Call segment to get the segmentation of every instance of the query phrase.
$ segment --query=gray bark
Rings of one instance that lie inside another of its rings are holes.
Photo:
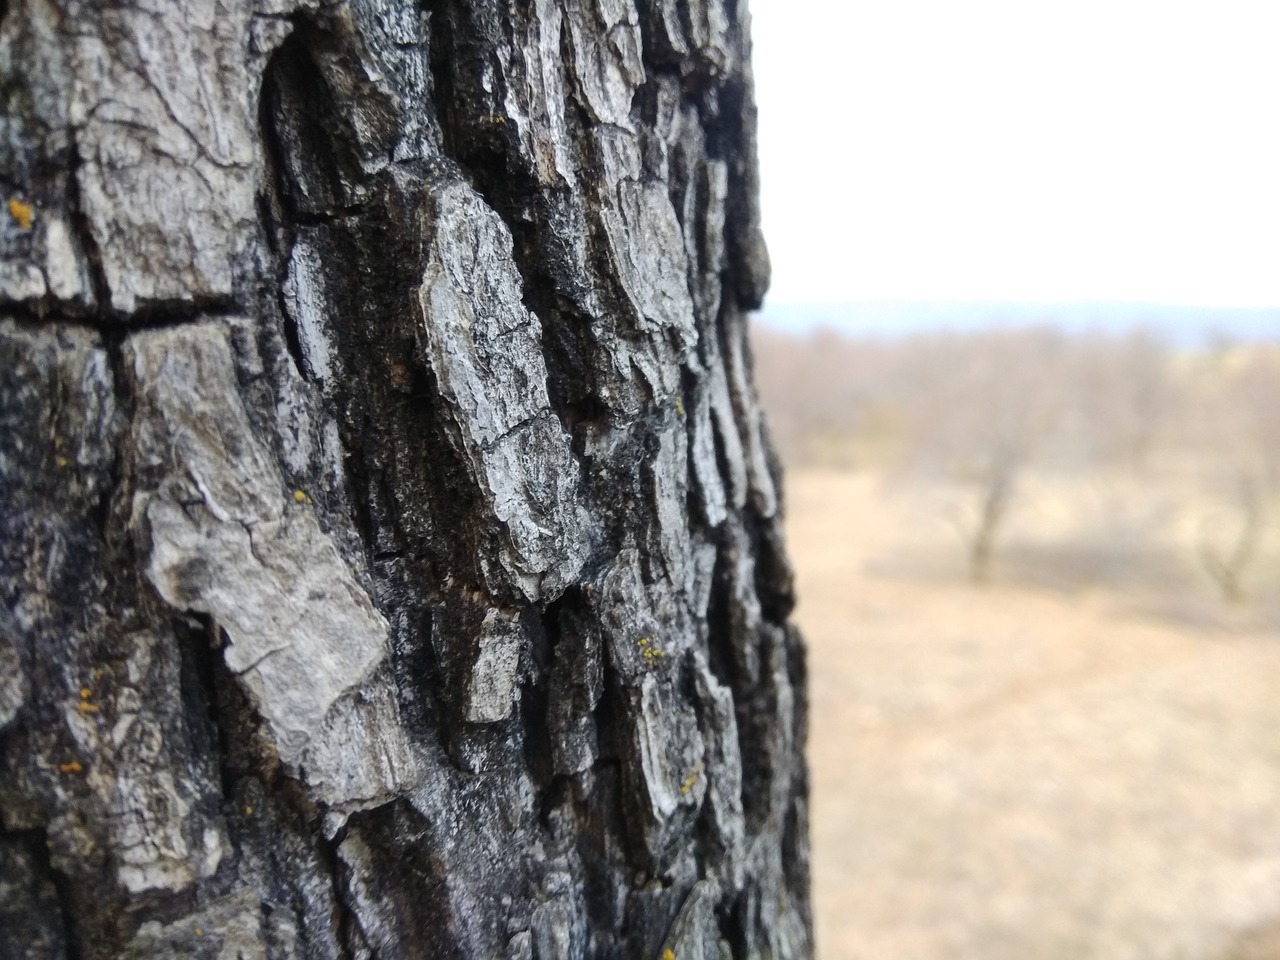
[[[0,4],[0,222],[0,955],[25,957],[570,958],[806,957],[811,953],[806,825],[804,664],[779,526],[778,478],[750,380],[744,320],[768,283],[758,218],[747,16],[743,0],[347,0],[131,0],[120,4],[11,0]]]

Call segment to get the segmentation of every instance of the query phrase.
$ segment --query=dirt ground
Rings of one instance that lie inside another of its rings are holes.
[[[809,641],[811,690],[812,842],[820,960],[1273,960],[1280,957],[1280,634],[1257,618],[1213,614],[1214,597],[1191,577],[1166,581],[1173,595],[1154,605],[1117,579],[1023,577],[1008,563],[987,589],[964,582],[959,542],[918,498],[889,493],[873,475],[792,468],[787,481],[788,544],[799,574],[799,621]]]

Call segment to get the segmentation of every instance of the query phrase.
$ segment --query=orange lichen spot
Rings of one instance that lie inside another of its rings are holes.
[[[21,229],[26,230],[31,228],[34,215],[33,207],[29,204],[15,198],[8,201],[8,212],[12,219],[16,221]]]
[[[79,708],[82,713],[92,713],[96,714],[101,712],[99,706],[86,701],[80,701],[78,705]]]
[[[81,773],[83,768],[77,760],[73,760],[69,762],[60,764],[59,769],[61,773],[66,774]]]
[[[87,700],[91,698],[92,694],[92,690],[86,687],[82,687],[79,692],[80,698],[83,700]]]

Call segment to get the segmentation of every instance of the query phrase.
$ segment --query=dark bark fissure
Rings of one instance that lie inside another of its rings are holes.
[[[228,317],[236,313],[236,305],[225,297],[195,301],[153,301],[128,314],[96,313],[81,312],[63,303],[52,309],[47,304],[10,303],[0,306],[0,315],[28,329],[46,328],[52,330],[80,327],[100,333],[107,345],[120,346],[131,334],[148,330],[169,330],[196,323]]]
[[[82,945],[84,938],[77,916],[79,904],[73,894],[71,882],[65,873],[52,869],[49,859],[47,834],[43,830],[38,832],[38,843],[33,847],[41,859],[39,869],[41,874],[48,877],[56,895],[65,939],[64,947],[67,960],[83,960],[85,953]]]
[[[258,106],[258,131],[264,147],[266,190],[258,193],[259,214],[275,261],[275,287],[278,306],[288,350],[300,375],[310,379],[311,373],[305,359],[298,329],[285,301],[285,283],[288,258],[296,238],[296,225],[303,217],[294,199],[298,185],[288,183],[289,166],[282,127],[292,127],[294,142],[305,144],[316,157],[316,167],[322,178],[339,183],[338,157],[345,141],[339,136],[331,149],[317,148],[317,144],[340,131],[325,130],[325,117],[332,115],[333,107],[327,84],[309,55],[305,38],[312,32],[307,21],[299,17],[292,20],[293,30],[267,64]],[[292,108],[293,117],[286,115],[286,97]]]
[[[215,763],[223,804],[230,802],[234,796],[236,779],[231,763],[232,746],[227,730],[221,725],[220,708],[231,688],[232,679],[219,654],[223,641],[220,629],[212,618],[206,615],[195,615],[187,622],[175,622],[174,633],[178,640],[181,663],[179,682],[182,711],[192,732],[193,756]]]
[[[432,88],[445,153],[503,221],[512,236],[515,263],[522,278],[522,295],[525,305],[541,324],[543,353],[548,369],[547,387],[555,410],[571,435],[578,435],[578,426],[605,428],[610,413],[592,380],[590,318],[579,303],[585,292],[565,282],[565,270],[557,270],[557,247],[565,245],[554,226],[561,197],[545,194],[518,155],[512,125],[496,108],[491,114],[486,104],[497,95],[484,93],[479,75],[497,42],[511,43],[511,36],[487,36],[468,6],[447,0],[435,0],[429,5],[432,27],[430,49]],[[573,150],[579,154],[583,123],[576,102],[567,101],[570,117],[578,120],[569,133]]]
[[[67,174],[67,201],[72,225],[85,257],[90,272],[90,292],[93,311],[99,321],[106,319],[110,301],[110,290],[102,260],[102,254],[82,202],[79,178],[79,172],[83,159],[77,142],[73,138],[69,154],[70,162]]]
[[[33,958],[64,957],[68,960],[80,960],[78,925],[66,879],[52,868],[49,856],[47,831],[41,827],[27,830],[0,830],[0,890],[4,894],[0,901],[0,955],[15,957],[25,955]]]
[[[342,63],[347,56],[334,50],[338,39],[304,20],[275,55],[263,96],[263,127],[277,173],[274,178],[279,199],[270,206],[284,211],[282,255],[278,276],[286,338],[299,371],[311,377],[296,323],[282,297],[288,256],[303,224],[319,227],[318,242],[357,267],[351,274],[357,285],[331,291],[336,352],[350,368],[339,383],[325,385],[341,428],[350,496],[370,560],[396,555],[430,558],[429,541],[462,544],[448,559],[437,556],[426,566],[433,580],[479,550],[466,547],[467,538],[433,537],[436,525],[461,532],[461,524],[449,521],[449,512],[463,513],[471,490],[455,464],[438,455],[448,447],[440,439],[423,447],[421,440],[439,434],[438,415],[432,400],[439,392],[431,372],[417,360],[410,328],[389,339],[379,320],[403,312],[415,279],[396,266],[404,233],[393,205],[401,200],[387,184],[366,181],[354,148],[355,135],[330,90],[330,81],[316,63],[315,50],[326,50],[331,61]],[[404,523],[404,504],[426,505],[433,520]],[[403,462],[408,436],[419,438],[412,462]],[[357,190],[370,200],[354,205],[342,200]],[[310,176],[305,189],[296,171],[305,169]],[[304,188],[311,196],[305,209],[298,199]],[[285,142],[297,155],[286,158]]]

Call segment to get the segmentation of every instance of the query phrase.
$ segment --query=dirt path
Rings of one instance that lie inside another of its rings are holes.
[[[909,557],[957,549],[929,522],[864,476],[792,471],[788,487],[789,535],[801,593],[800,621],[810,641],[812,691],[813,839],[819,946],[823,960],[1206,959],[1246,955],[1230,947],[1280,919],[1280,638],[1259,632],[1186,631],[1126,614],[1127,598],[1098,590],[1073,596],[1012,588],[972,589],[958,580],[912,578]]]

